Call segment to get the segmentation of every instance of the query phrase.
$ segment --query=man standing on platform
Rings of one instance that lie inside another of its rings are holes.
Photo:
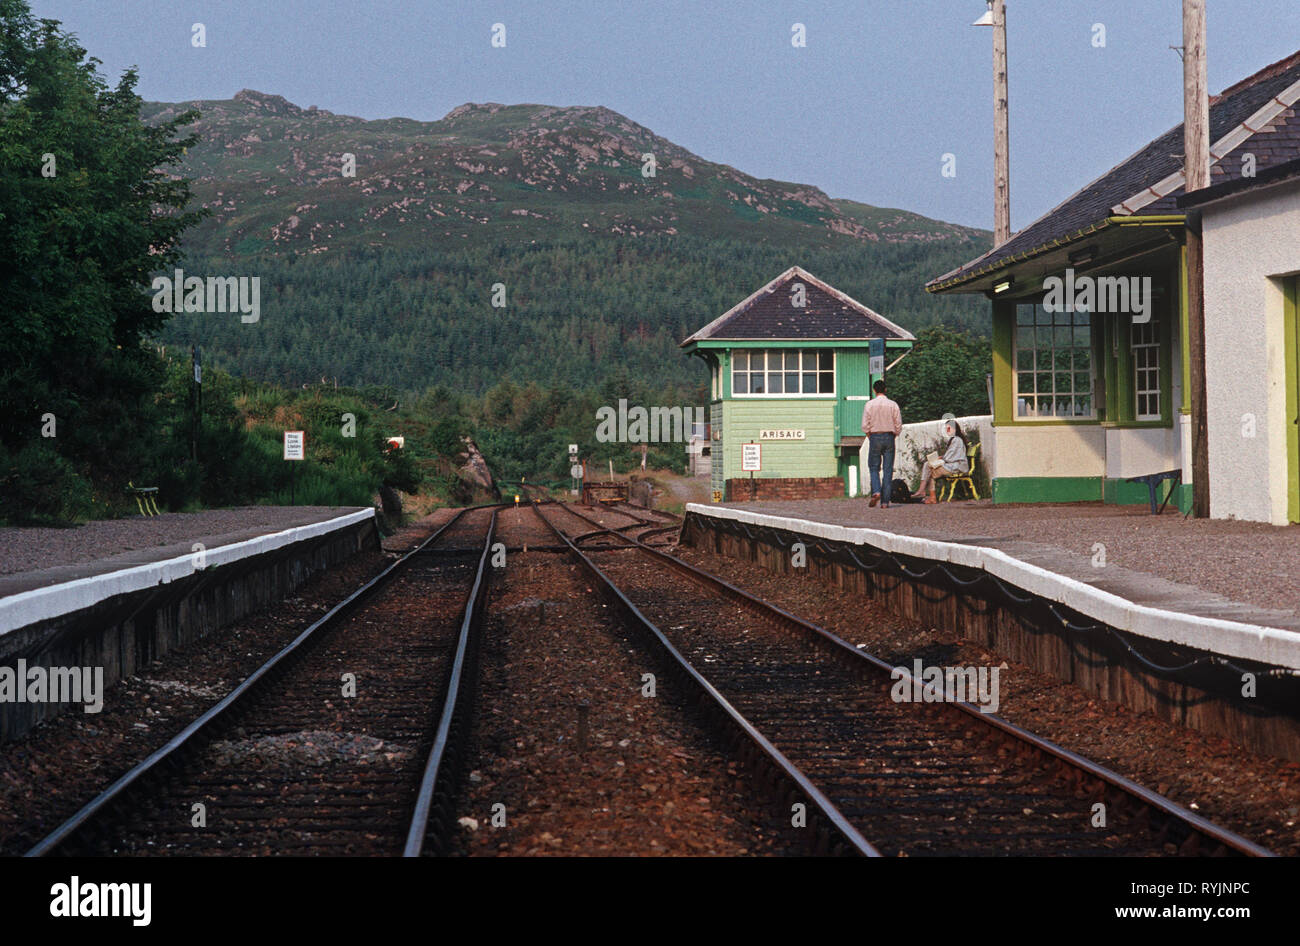
[[[882,508],[888,508],[890,504],[896,438],[901,434],[902,423],[900,410],[897,404],[886,396],[884,379],[875,381],[873,388],[876,396],[865,404],[862,422],[863,431],[866,436],[867,464],[870,470],[871,495],[868,505],[874,507],[879,502]]]

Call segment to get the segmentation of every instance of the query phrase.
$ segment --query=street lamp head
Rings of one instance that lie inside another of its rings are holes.
[[[993,26],[994,24],[992,5],[992,0],[986,0],[988,8],[982,16],[971,25],[975,26]]]

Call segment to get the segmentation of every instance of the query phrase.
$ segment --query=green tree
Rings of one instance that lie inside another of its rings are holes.
[[[46,462],[67,475],[41,489],[75,493],[73,479],[135,469],[145,476],[154,411],[152,394],[163,384],[162,364],[143,339],[160,329],[167,316],[152,311],[150,274],[175,264],[181,233],[203,214],[183,212],[190,198],[189,183],[163,170],[178,163],[194,137],[177,137],[178,129],[197,116],[189,112],[151,127],[141,122],[135,71],[127,71],[113,88],[98,75],[98,64],[55,20],[35,20],[25,0],[0,0],[0,247],[0,321],[0,475],[8,485],[22,480],[19,462]],[[2,489],[0,514],[12,519],[40,513],[44,497],[15,495]]]
[[[963,332],[937,327],[920,331],[912,351],[888,376],[889,396],[898,402],[905,423],[936,420],[949,412],[957,416],[988,414],[989,409],[986,376],[992,371],[991,350],[987,340],[973,337]]]

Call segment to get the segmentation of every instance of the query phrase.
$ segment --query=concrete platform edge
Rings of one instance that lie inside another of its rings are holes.
[[[726,519],[823,538],[827,540],[872,547],[881,551],[939,561],[983,570],[1020,589],[1058,603],[1116,629],[1150,639],[1285,668],[1300,669],[1300,634],[1279,628],[1211,618],[1141,605],[1074,579],[1022,561],[993,548],[916,537],[863,527],[852,527],[689,502],[684,509],[687,514]]]
[[[42,621],[83,610],[110,598],[186,578],[198,572],[214,568],[346,528],[375,517],[375,509],[364,509],[320,522],[294,527],[243,541],[165,560],[136,566],[23,592],[0,599],[0,636]]]

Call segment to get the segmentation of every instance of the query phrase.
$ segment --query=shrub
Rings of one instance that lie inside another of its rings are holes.
[[[0,448],[0,518],[15,524],[68,524],[91,515],[94,509],[91,485],[75,471],[72,464],[45,442],[33,441],[12,454]]]

